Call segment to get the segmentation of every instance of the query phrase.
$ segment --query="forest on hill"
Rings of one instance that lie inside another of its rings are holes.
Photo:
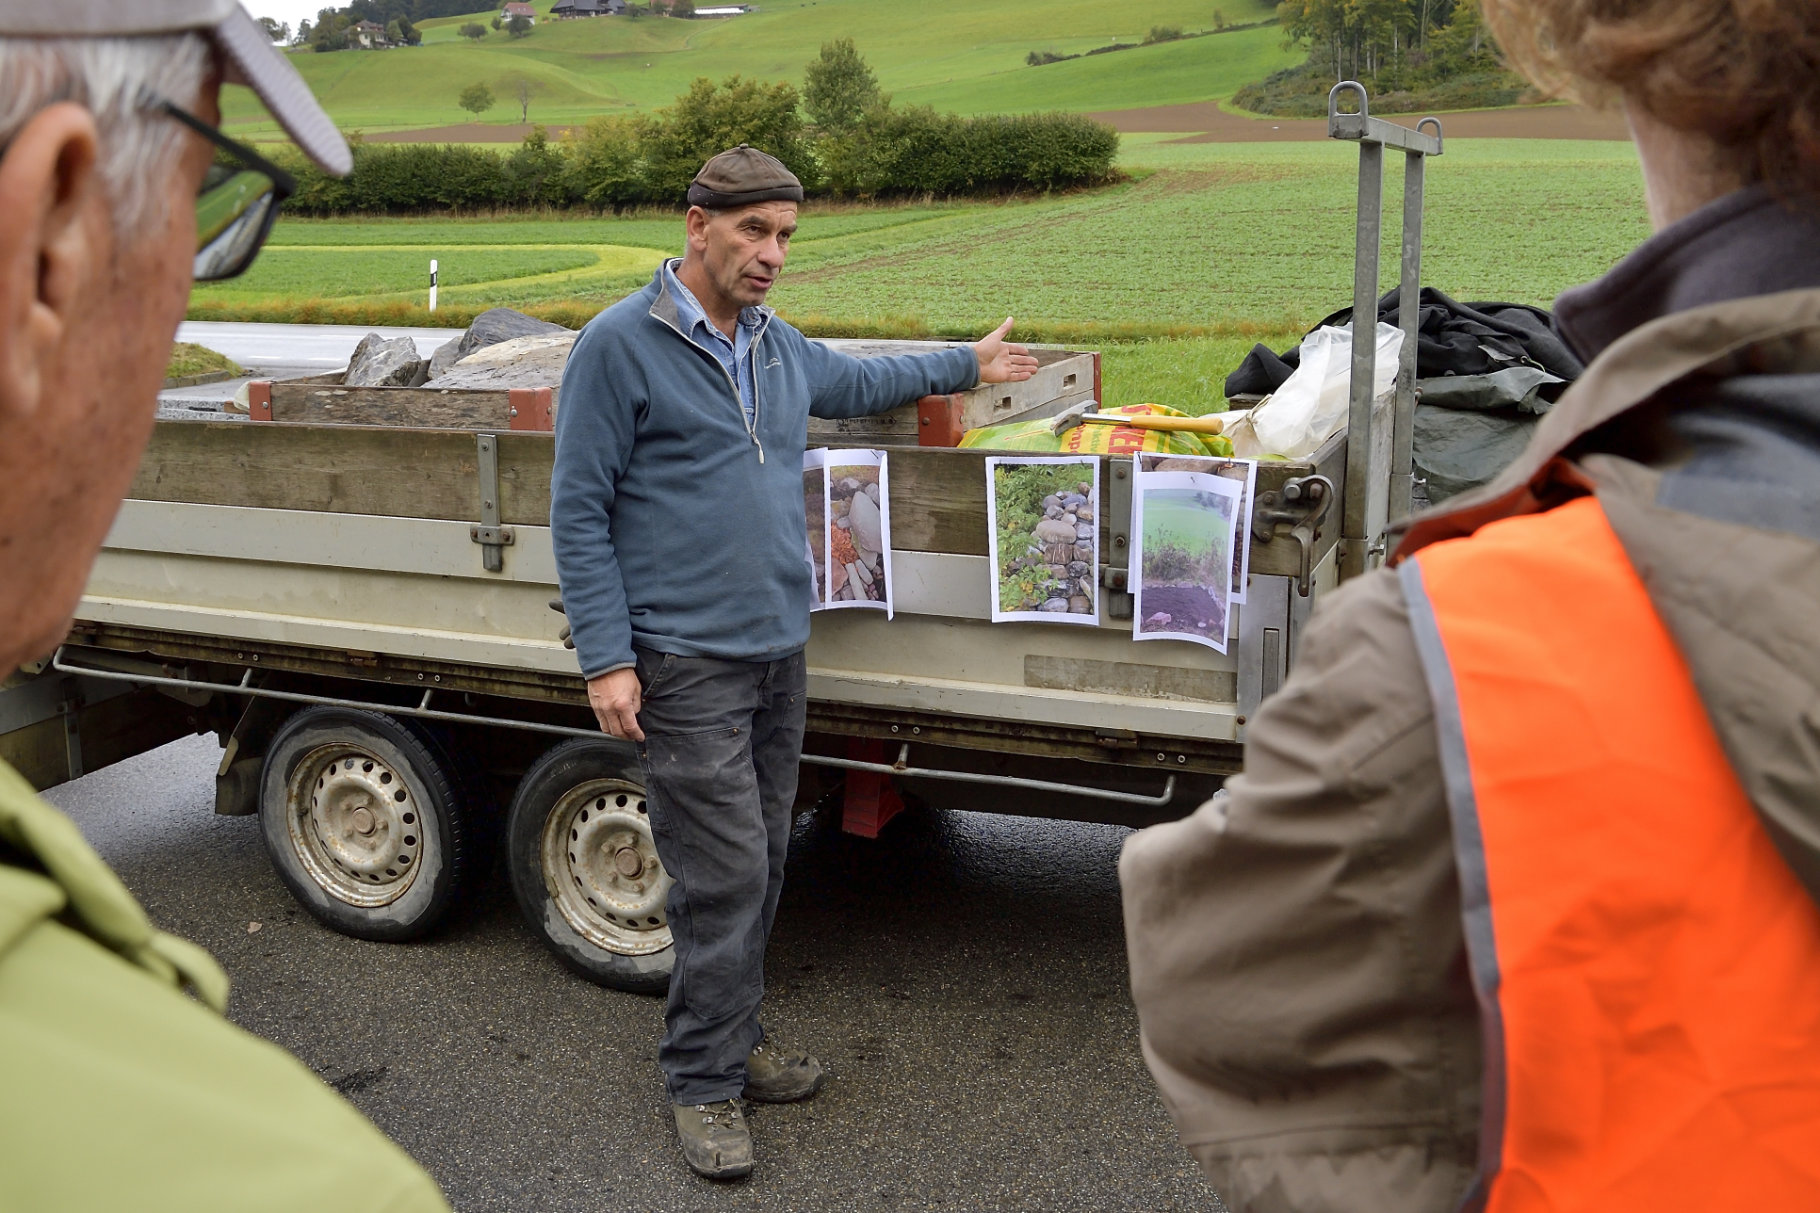
[[[1463,109],[1509,105],[1532,98],[1526,82],[1505,67],[1483,19],[1480,0],[1283,0],[1277,9],[1283,33],[1307,50],[1307,61],[1239,89],[1232,100],[1242,109],[1275,115],[1312,117],[1326,114],[1328,92],[1337,81],[1356,80],[1366,85],[1374,107],[1384,112]]]

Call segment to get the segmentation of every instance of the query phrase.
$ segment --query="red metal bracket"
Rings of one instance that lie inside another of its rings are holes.
[[[918,445],[928,447],[957,447],[966,431],[963,422],[963,394],[956,393],[948,395],[932,395],[921,398],[918,402],[919,425],[918,430]]]
[[[248,396],[249,420],[272,422],[272,382],[264,380],[253,380],[248,383]]]
[[[879,772],[848,770],[845,774],[845,789],[842,814],[842,830],[866,838],[876,838],[883,827],[905,807],[891,777]],[[849,739],[847,756],[852,760],[883,764],[889,762],[884,741],[869,739]]]
[[[535,388],[515,388],[509,390],[509,429],[515,431],[549,432],[553,430],[553,390],[547,386]]]

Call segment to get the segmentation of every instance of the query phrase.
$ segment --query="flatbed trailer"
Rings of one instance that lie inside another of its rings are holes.
[[[662,904],[669,882],[655,854],[633,748],[599,734],[573,654],[563,646],[549,520],[552,441],[548,392],[367,398],[320,380],[254,396],[255,422],[160,421],[92,577],[71,634],[58,652],[0,683],[0,755],[44,788],[188,734],[213,731],[222,742],[216,812],[259,815],[269,854],[299,901],[328,926],[371,939],[406,939],[432,928],[462,891],[480,855],[503,844],[521,908],[549,945],[578,972],[610,986],[649,991],[667,981],[670,942]],[[1128,563],[1133,465],[1128,456],[1100,460],[1098,615],[1093,626],[990,623],[985,451],[952,448],[962,422],[1051,413],[1098,392],[1097,361],[1046,351],[1037,402],[990,390],[924,401],[880,422],[896,431],[811,433],[811,444],[868,445],[910,430],[927,445],[888,445],[896,619],[871,610],[818,612],[809,644],[808,724],[798,805],[840,812],[843,829],[874,837],[908,797],[936,806],[1140,826],[1188,813],[1240,767],[1246,722],[1286,675],[1312,604],[1346,572],[1373,564],[1409,452],[1394,455],[1413,373],[1411,340],[1397,397],[1355,400],[1354,424],[1308,458],[1259,464],[1247,600],[1229,614],[1229,654],[1185,642],[1134,642]],[[388,425],[347,424],[379,414]]]

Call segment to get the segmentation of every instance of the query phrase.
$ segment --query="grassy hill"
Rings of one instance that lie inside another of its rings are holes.
[[[722,20],[606,17],[573,21],[542,20],[526,38],[515,40],[497,31],[474,43],[456,33],[471,16],[425,22],[422,46],[384,51],[297,52],[291,58],[343,129],[375,131],[437,126],[473,120],[455,104],[460,89],[480,80],[502,95],[484,121],[518,122],[519,106],[504,95],[500,80],[519,74],[535,82],[531,120],[569,124],[600,114],[666,106],[696,77],[744,76],[800,83],[804,68],[825,41],[850,36],[896,101],[963,113],[1099,110],[1182,103],[1228,97],[1240,87],[1300,60],[1274,26],[1216,34],[1030,68],[1024,59],[1033,49],[1075,54],[1114,42],[1140,43],[1152,26],[1173,26],[1192,33],[1211,28],[1215,7],[1232,24],[1257,20],[1274,10],[1270,0],[1150,0],[1142,5],[1118,5],[1099,0],[932,0],[907,5],[891,0],[782,0],[740,17]],[[277,128],[242,89],[226,101],[230,128],[242,135],[274,134]],[[554,0],[536,0],[541,12]]]

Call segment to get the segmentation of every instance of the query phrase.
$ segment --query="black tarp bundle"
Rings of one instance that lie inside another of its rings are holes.
[[[1491,302],[1461,304],[1433,287],[1420,291],[1416,373],[1419,397],[1414,422],[1415,474],[1426,481],[1428,500],[1433,503],[1490,480],[1522,451],[1537,420],[1584,367],[1555,332],[1549,312],[1523,305]],[[1225,382],[1227,396],[1263,396],[1275,392],[1299,365],[1299,346],[1280,355],[1258,344]],[[1394,289],[1378,302],[1378,321],[1400,326],[1399,291]],[[1352,321],[1351,307],[1325,318],[1318,327],[1345,327]]]

